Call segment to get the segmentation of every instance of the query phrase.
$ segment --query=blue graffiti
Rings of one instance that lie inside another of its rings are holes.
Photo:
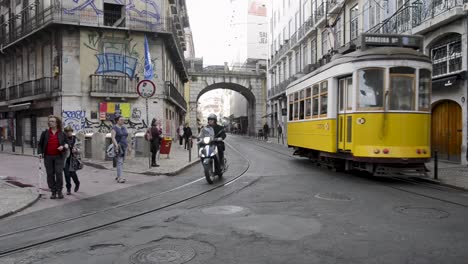
[[[138,60],[137,58],[115,53],[106,53],[104,54],[97,54],[96,56],[98,60],[99,64],[98,68],[96,71],[97,74],[114,72],[118,72],[123,73],[127,75],[132,79],[133,79]]]
[[[75,132],[81,131],[86,125],[86,121],[85,123],[86,117],[86,111],[79,110],[75,110],[73,111],[62,111],[62,115],[64,126],[65,127],[69,126],[72,127]]]
[[[67,14],[74,14],[78,11],[79,12],[87,8],[88,7],[90,7],[95,11],[96,15],[102,15],[103,13],[103,11],[97,8],[96,3],[95,5],[95,0],[86,0],[85,2],[71,9],[68,9],[64,8],[64,13]],[[75,4],[79,4],[77,3],[81,0],[72,0]]]
[[[125,5],[125,8],[128,13],[132,12],[136,15],[130,19],[134,21],[147,24],[154,26],[160,24],[161,14],[160,8],[155,0],[138,0],[148,6],[147,10],[143,10],[138,9],[135,3],[136,0],[128,0],[128,4],[126,0],[113,0],[117,4]],[[97,15],[102,15],[104,12],[96,6],[96,0],[87,0],[80,4],[78,3],[82,0],[72,0],[74,3],[79,5],[69,9],[65,8],[63,9],[65,14],[74,14],[83,10],[89,7],[91,7]],[[154,18],[156,21],[148,21],[148,17]],[[149,11],[148,9],[153,9]]]

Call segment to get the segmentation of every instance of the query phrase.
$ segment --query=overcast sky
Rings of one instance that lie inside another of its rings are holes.
[[[195,53],[196,57],[203,57],[205,66],[210,65],[223,65],[225,61],[229,61],[230,59],[228,46],[229,38],[229,22],[231,14],[230,4],[230,0],[186,0],[190,23],[193,35],[195,47]]]

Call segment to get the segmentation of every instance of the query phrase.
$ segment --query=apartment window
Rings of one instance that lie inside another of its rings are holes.
[[[299,29],[300,25],[300,14],[298,10],[295,15],[295,31],[296,33]]]
[[[284,27],[283,30],[283,39],[285,42],[288,38],[289,39],[287,35],[286,34],[286,27]]]
[[[358,35],[359,19],[359,8],[357,4],[355,6],[351,8],[350,13],[351,20],[350,21],[350,26],[351,40],[355,40],[356,39]]]
[[[281,77],[282,73],[281,75],[282,71],[282,68],[281,63],[278,67],[279,78],[279,82],[280,84],[283,80],[282,75]]]
[[[447,39],[446,40],[438,44],[431,49],[431,55],[433,63],[433,77],[435,77],[460,71],[462,70],[462,58],[461,39],[461,35],[457,34],[455,36],[443,39]]]
[[[341,17],[339,17],[336,22],[335,29],[335,40],[337,47],[341,47],[343,45],[342,40],[342,24]]]
[[[302,23],[304,23],[308,18],[310,13],[309,12],[309,7],[308,9],[309,4],[308,0],[305,0],[303,6],[302,10],[303,12],[303,16]]]
[[[371,1],[369,1],[369,28],[371,28],[376,25],[376,20],[377,4]]]
[[[308,63],[308,47],[307,43],[303,45],[303,66],[305,67]]]
[[[312,39],[310,47],[311,47],[310,49],[311,53],[310,51],[311,57],[311,62],[312,64],[316,63],[317,59],[316,56],[317,58],[317,51],[316,53],[317,47],[317,41],[314,37],[314,39]]]
[[[300,51],[298,50],[295,55],[296,69],[295,67],[296,71],[295,72],[297,73],[301,71],[300,53]]]
[[[283,73],[283,80],[286,80],[287,79],[286,72],[286,62],[284,62],[283,65],[282,69],[283,67],[282,75]]]
[[[324,55],[328,54],[329,49],[328,42],[328,33],[327,29],[322,32],[322,55]]]
[[[288,35],[288,39],[290,39],[292,34],[293,29],[292,26],[292,19],[290,19],[289,22]]]
[[[124,22],[124,18],[125,18],[123,15],[125,10],[123,5],[118,5],[114,4],[104,3],[104,25],[106,26],[121,27],[125,26]]]
[[[293,72],[292,68],[293,64],[292,60],[292,56],[289,56],[288,60],[289,72],[289,77],[293,75]]]

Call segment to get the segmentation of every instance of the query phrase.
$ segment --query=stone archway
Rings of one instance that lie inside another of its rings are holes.
[[[225,89],[234,91],[240,93],[247,101],[247,110],[248,126],[248,130],[247,130],[249,134],[254,134],[255,130],[256,116],[255,117],[256,109],[256,100],[255,96],[252,91],[245,87],[239,84],[222,82],[220,83],[216,83],[208,86],[201,90],[197,97],[196,101],[197,103],[202,95],[210,91],[218,89]],[[197,115],[195,119],[196,121],[199,117]]]

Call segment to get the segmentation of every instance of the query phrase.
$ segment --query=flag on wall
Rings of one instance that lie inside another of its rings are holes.
[[[144,41],[144,51],[145,55],[144,70],[144,79],[147,80],[152,80],[154,75],[149,48],[148,41],[146,36],[145,34]]]

